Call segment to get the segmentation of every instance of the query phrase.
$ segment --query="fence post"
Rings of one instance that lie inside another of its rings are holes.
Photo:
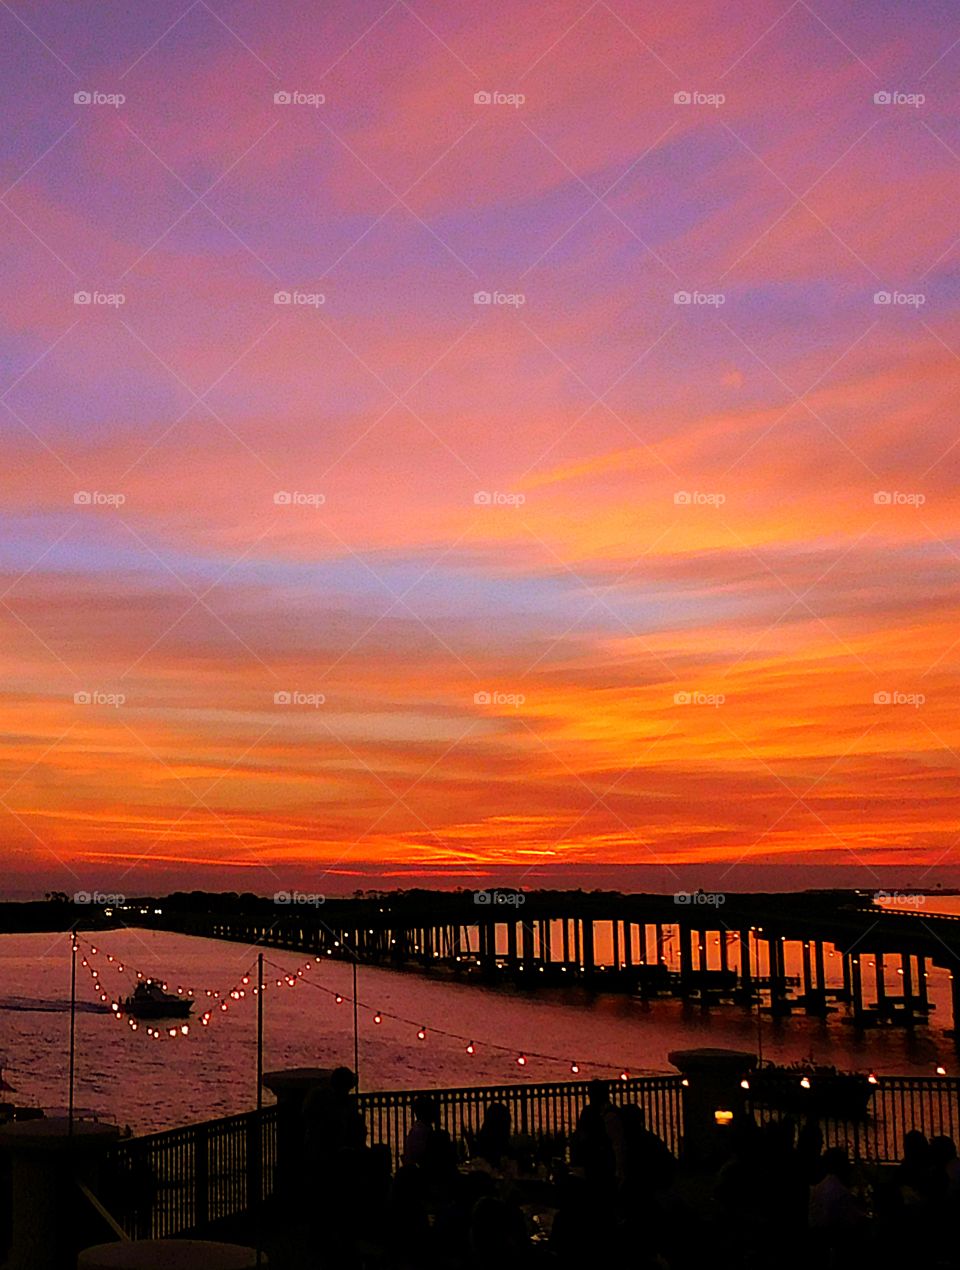
[[[258,1113],[253,1113],[248,1117],[246,1125],[246,1144],[247,1208],[248,1212],[257,1211],[262,1200],[262,1116]]]
[[[197,1228],[204,1228],[209,1221],[209,1126],[206,1122],[196,1125],[196,1134],[194,1148],[194,1178],[195,1184],[194,1207],[195,1224]]]

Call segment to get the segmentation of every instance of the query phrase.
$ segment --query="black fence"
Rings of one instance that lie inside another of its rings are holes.
[[[102,1200],[123,1229],[134,1238],[164,1237],[198,1229],[251,1210],[273,1193],[277,1148],[278,1108],[273,1107],[120,1142],[112,1149]],[[488,1106],[496,1101],[508,1106],[514,1134],[529,1139],[534,1150],[567,1159],[570,1138],[589,1090],[585,1081],[366,1093],[357,1098],[367,1124],[369,1144],[386,1144],[396,1166],[413,1116],[413,1102],[424,1093],[438,1104],[440,1121],[466,1154]],[[890,1163],[902,1158],[904,1134],[915,1128],[928,1135],[960,1136],[960,1081],[954,1078],[879,1077],[863,1115],[820,1114],[813,1100],[807,1110],[797,1096],[776,1098],[776,1091],[766,1087],[763,1101],[753,1095],[747,1109],[761,1122],[791,1116],[799,1121],[814,1119],[821,1125],[826,1146],[844,1145],[857,1162]],[[613,1103],[633,1102],[643,1107],[647,1125],[678,1155],[683,1133],[681,1077],[665,1075],[610,1082]]]

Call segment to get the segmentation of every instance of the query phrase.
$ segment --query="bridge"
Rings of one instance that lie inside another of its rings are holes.
[[[282,893],[280,901],[247,896],[179,895],[119,913],[126,923],[398,969],[445,973],[464,981],[507,982],[526,987],[578,983],[597,991],[627,992],[645,997],[670,995],[710,1004],[741,1003],[785,1015],[796,1009],[818,1016],[844,1005],[860,1028],[882,1023],[910,1027],[929,1016],[928,967],[940,967],[949,974],[955,1040],[960,1038],[960,917],[876,906],[869,893],[828,891],[787,894],[620,894],[620,892],[497,891],[408,892],[325,900]],[[886,972],[897,970],[897,991],[891,991]],[[794,961],[798,973],[787,975],[787,961]]]

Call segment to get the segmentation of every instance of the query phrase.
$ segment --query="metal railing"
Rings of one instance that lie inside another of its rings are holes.
[[[273,1193],[277,1154],[279,1110],[275,1107],[122,1141],[111,1149],[102,1200],[127,1233],[135,1238],[164,1237],[202,1229],[219,1220],[252,1211]],[[509,1108],[513,1133],[530,1141],[532,1155],[566,1158],[571,1135],[588,1094],[587,1081],[550,1083],[426,1090],[381,1091],[359,1094],[358,1103],[367,1125],[369,1144],[388,1146],[395,1167],[399,1162],[416,1098],[427,1095],[437,1103],[440,1123],[457,1143],[470,1143],[490,1103],[501,1102]],[[748,1108],[759,1122],[787,1118],[818,1121],[827,1146],[846,1146],[855,1160],[887,1164],[902,1158],[904,1135],[914,1128],[927,1135],[960,1136],[960,1081],[954,1077],[879,1077],[864,1119],[781,1109],[772,1097],[753,1099]],[[646,1125],[678,1155],[683,1133],[681,1077],[665,1075],[610,1082],[610,1097],[615,1104],[634,1103],[644,1108]]]
[[[278,1131],[278,1110],[276,1106],[253,1112],[125,1140],[111,1149],[103,1199],[126,1232],[135,1238],[160,1238],[204,1228],[215,1222],[251,1210],[273,1193]],[[498,1101],[509,1108],[513,1133],[530,1140],[534,1153],[564,1156],[588,1091],[587,1081],[540,1084],[374,1092],[358,1095],[358,1104],[367,1124],[369,1145],[387,1145],[395,1168],[399,1162],[406,1134],[413,1122],[413,1104],[418,1097],[428,1096],[437,1101],[440,1123],[457,1143],[468,1142],[479,1129],[487,1106]],[[659,1135],[675,1153],[682,1135],[680,1077],[657,1076],[610,1082],[611,1099],[616,1103],[633,1102],[644,1108],[647,1126]]]
[[[565,1157],[570,1136],[588,1096],[588,1081],[411,1091],[390,1091],[361,1094],[358,1100],[369,1130],[369,1143],[389,1146],[395,1168],[399,1163],[406,1134],[413,1122],[413,1104],[419,1097],[430,1097],[438,1105],[440,1126],[448,1131],[455,1142],[469,1142],[480,1129],[486,1108],[492,1103],[501,1103],[509,1109],[513,1133],[532,1140],[535,1147],[552,1141],[558,1155]],[[615,1104],[634,1103],[644,1108],[646,1126],[654,1132],[677,1154],[681,1139],[681,1077],[666,1075],[613,1081],[609,1085],[611,1099]]]
[[[947,1077],[919,1077],[879,1076],[864,1117],[799,1112],[795,1103],[787,1110],[770,1098],[752,1100],[748,1107],[758,1121],[789,1118],[801,1121],[812,1120],[820,1125],[826,1147],[844,1146],[856,1162],[892,1163],[902,1159],[904,1136],[912,1130],[918,1130],[928,1137],[944,1135],[956,1140],[960,1131],[960,1079]]]

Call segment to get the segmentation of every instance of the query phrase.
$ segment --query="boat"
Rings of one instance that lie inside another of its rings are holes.
[[[842,1071],[832,1066],[807,1062],[797,1062],[790,1064],[764,1063],[749,1074],[750,1095],[758,1102],[789,1112],[804,1112],[817,1116],[858,1122],[866,1119],[877,1078],[859,1073]]]
[[[135,1018],[161,1019],[166,1018],[185,1018],[190,1014],[194,1003],[192,999],[167,992],[159,981],[147,979],[137,984],[133,994],[121,1000],[121,1008],[123,1012]]]

